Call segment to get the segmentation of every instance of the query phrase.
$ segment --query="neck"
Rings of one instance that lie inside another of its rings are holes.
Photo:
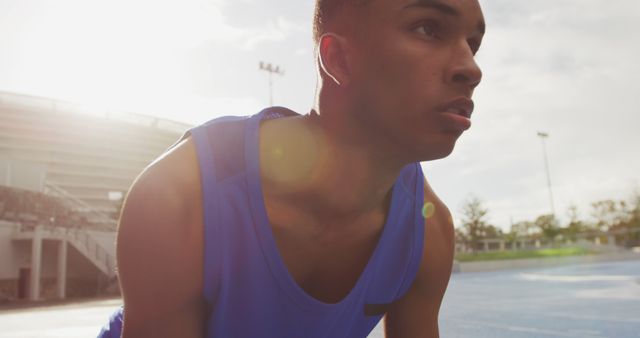
[[[285,152],[292,155],[289,160],[282,160],[282,168],[270,168],[268,164],[263,167],[266,189],[278,199],[304,210],[316,219],[354,219],[378,211],[387,206],[393,185],[405,163],[384,152],[356,126],[341,111],[323,115],[321,111],[284,122],[278,127],[272,120],[271,127],[265,123],[262,145],[270,148],[274,138],[282,137],[287,138],[277,143],[287,148]],[[280,179],[269,173],[269,171],[281,173]],[[270,149],[265,149],[261,153],[268,154]],[[291,173],[290,168],[296,168],[297,172]],[[268,162],[268,158],[263,157],[263,163]]]

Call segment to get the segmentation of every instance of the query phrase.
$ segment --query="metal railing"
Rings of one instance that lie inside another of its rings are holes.
[[[115,258],[105,249],[87,232],[79,229],[67,229],[66,238],[73,246],[90,260],[104,273],[109,277],[113,277],[116,272]]]
[[[29,236],[38,232],[40,238],[54,240],[65,240],[90,261],[94,266],[108,277],[111,278],[116,275],[116,260],[115,255],[110,252],[100,245],[96,239],[89,233],[85,230],[76,228],[54,227],[49,227],[40,225],[34,226],[29,226],[22,224],[18,229],[18,234]]]
[[[84,214],[89,219],[108,226],[115,227],[117,221],[109,215],[103,212],[97,210],[87,203],[76,197],[60,187],[52,183],[48,182],[45,185],[45,193],[51,195],[58,197],[65,201],[72,210]]]

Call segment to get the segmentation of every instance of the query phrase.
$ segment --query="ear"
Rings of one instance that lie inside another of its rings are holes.
[[[348,43],[345,38],[333,33],[327,33],[320,36],[318,56],[321,68],[323,73],[334,81],[339,87],[347,84],[349,80],[351,71],[349,62],[348,47]]]

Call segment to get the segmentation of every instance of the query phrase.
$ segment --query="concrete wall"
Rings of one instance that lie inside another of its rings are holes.
[[[13,236],[19,228],[18,224],[4,221],[0,221],[0,303],[9,299],[18,299],[18,283],[20,268],[29,268],[31,264],[31,240],[13,240]],[[102,273],[85,257],[70,244],[67,250],[67,297],[80,297],[93,296],[105,283]],[[43,240],[42,244],[41,297],[45,299],[56,299],[57,260],[59,240]],[[115,252],[114,246],[115,232],[94,232],[93,236],[107,249],[112,248],[110,252]]]
[[[43,240],[42,251],[42,263],[41,277],[47,279],[46,278],[55,279],[57,275],[57,263],[58,245],[59,241],[47,240]],[[30,250],[29,252],[29,258],[30,256]],[[67,272],[70,274],[70,271]]]
[[[21,245],[21,243],[15,243],[12,239],[13,234],[17,231],[19,225],[15,223],[0,221],[0,280],[10,280],[18,278],[20,267],[27,267],[29,264],[29,251],[26,250],[26,246]]]
[[[12,238],[19,225],[10,222],[0,221],[0,280],[12,280],[18,278],[20,268],[26,268],[30,267],[31,247],[31,240],[26,240],[14,241]],[[57,271],[57,241],[44,240],[42,248],[42,278],[55,278]],[[72,270],[68,272],[72,275]]]

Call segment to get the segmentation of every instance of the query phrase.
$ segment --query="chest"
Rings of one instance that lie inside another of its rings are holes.
[[[278,251],[291,278],[310,296],[325,303],[336,303],[345,298],[355,286],[366,267],[378,244],[384,225],[384,217],[373,217],[364,222],[337,229],[331,227],[313,226],[306,224],[295,224],[273,223],[272,230]]]

